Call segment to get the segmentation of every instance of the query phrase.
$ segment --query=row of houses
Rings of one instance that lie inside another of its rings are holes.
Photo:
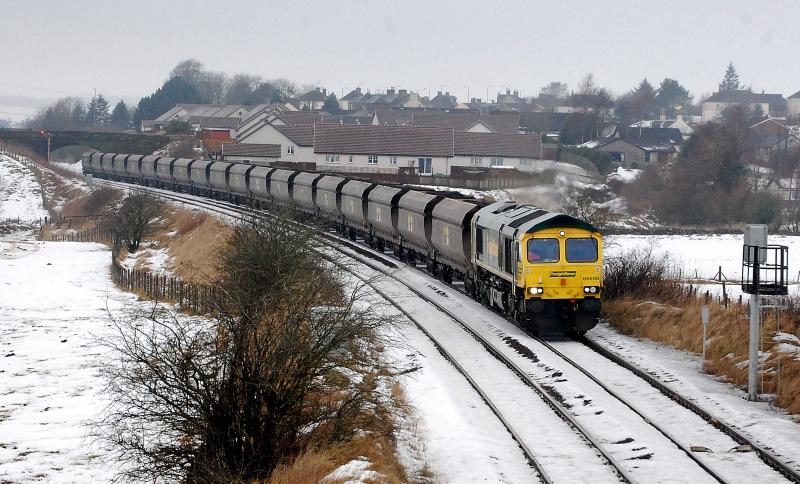
[[[268,164],[274,162],[314,162],[317,169],[326,171],[395,173],[412,172],[424,175],[449,175],[454,167],[502,167],[530,171],[534,170],[534,161],[542,158],[541,138],[537,135],[494,131],[479,121],[448,127],[428,125],[434,123],[410,124],[383,124],[374,115],[369,123],[358,123],[321,115],[300,115],[266,107],[243,119],[237,133],[237,144],[223,144],[219,153],[224,159],[256,164]]]

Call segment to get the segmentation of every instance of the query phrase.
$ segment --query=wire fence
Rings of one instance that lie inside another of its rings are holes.
[[[109,245],[112,249],[112,263],[111,274],[113,282],[122,289],[137,293],[153,300],[178,304],[181,309],[203,314],[212,313],[223,292],[216,286],[184,282],[180,278],[138,269],[130,269],[123,266],[119,261],[121,243],[111,230],[96,227],[77,232],[61,234],[48,234],[39,239],[55,242],[94,242]]]

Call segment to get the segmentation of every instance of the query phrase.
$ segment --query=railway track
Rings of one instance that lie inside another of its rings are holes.
[[[496,358],[501,361],[542,398],[558,414],[599,451],[611,466],[615,468],[618,476],[625,481],[635,482],[633,476],[584,428],[544,389],[512,361],[504,357],[494,344],[477,333],[455,314],[414,287],[394,276],[386,269],[399,267],[385,256],[340,237],[320,231],[320,235],[348,249],[336,248],[374,270],[385,274],[428,303],[438,308],[477,340]],[[721,421],[642,370],[608,350],[583,337],[582,343],[615,364],[624,368],[685,408],[691,411],[738,443],[751,446],[761,460],[791,481],[800,483],[800,475],[776,456],[735,429]],[[717,482],[729,482],[670,433],[630,403],[616,391],[596,377],[593,373],[574,361],[547,341],[533,337],[542,345],[592,381],[654,428],[687,456]],[[228,202],[199,202],[192,196],[181,195],[158,189],[146,188],[146,190],[172,200],[193,205],[231,217],[250,210]],[[544,482],[549,482],[549,477],[530,453],[530,449],[497,411],[492,401],[475,383],[459,364],[448,358],[474,388],[503,423],[520,446],[531,464],[537,471]],[[405,311],[383,292],[382,297],[404,314],[431,339],[444,355],[449,354],[413,316]],[[127,188],[131,186],[123,183],[103,181],[110,184]],[[450,285],[453,289],[462,292],[460,288]]]

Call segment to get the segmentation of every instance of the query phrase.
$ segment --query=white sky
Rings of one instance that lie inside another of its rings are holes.
[[[800,90],[800,2],[793,0],[630,1],[492,1],[380,0],[292,1],[72,0],[0,0],[0,35],[4,44],[0,82],[0,96],[57,97],[71,95],[89,97],[95,87],[113,102],[121,96],[134,100],[155,90],[178,60],[195,57],[210,69],[291,78],[299,83],[318,82],[340,94],[358,85],[376,91],[393,85],[426,93],[442,89],[458,95],[484,98],[508,87],[533,96],[547,81],[560,80],[574,87],[585,73],[593,72],[598,83],[621,95],[646,76],[654,85],[667,76],[678,79],[697,96],[714,91],[729,61],[734,61],[742,81],[756,89],[788,95]]]

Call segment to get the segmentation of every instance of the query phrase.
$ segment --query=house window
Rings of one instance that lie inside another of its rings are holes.
[[[421,174],[432,174],[432,159],[428,157],[419,157],[418,160],[418,172]]]
[[[651,161],[651,153],[649,152],[645,152],[644,161],[648,163]]]
[[[492,158],[491,159],[490,166],[503,166],[504,162],[503,158],[498,157],[494,157]]]
[[[353,155],[349,155],[348,163],[349,161],[349,163],[353,163]]]
[[[612,161],[620,162],[624,162],[625,154],[622,152],[608,152],[611,157]]]
[[[291,145],[288,145],[287,148],[287,154],[294,154],[295,150],[295,147]]]
[[[378,156],[376,155],[369,155],[368,158],[368,164],[378,164]]]
[[[339,154],[330,154],[326,155],[326,162],[333,163],[339,163],[340,157],[339,159]]]
[[[482,165],[482,158],[480,157],[471,157],[470,160],[470,164],[475,165]]]
[[[399,157],[394,156],[390,157],[390,164],[395,165],[399,164],[398,163],[398,158]]]

